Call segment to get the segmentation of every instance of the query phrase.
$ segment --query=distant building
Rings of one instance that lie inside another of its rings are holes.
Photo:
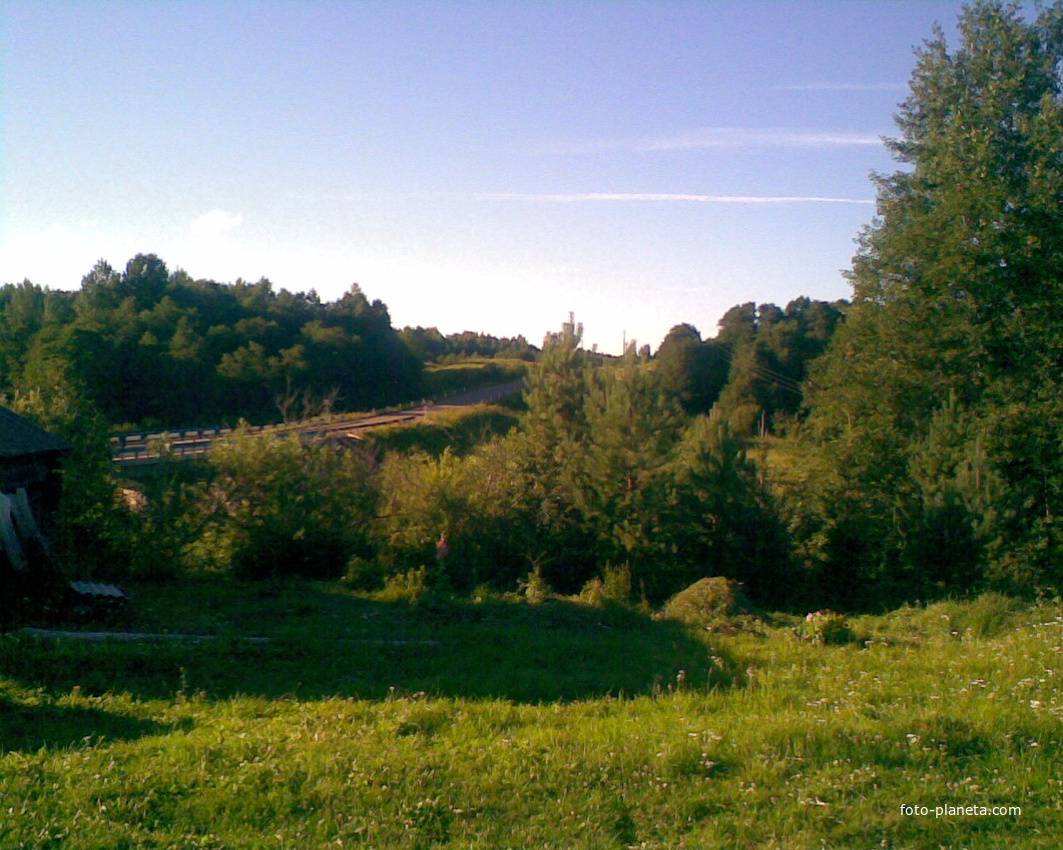
[[[26,549],[35,550],[53,530],[61,491],[60,461],[72,450],[69,444],[4,407],[0,407],[0,544],[9,564],[16,569],[24,568]]]

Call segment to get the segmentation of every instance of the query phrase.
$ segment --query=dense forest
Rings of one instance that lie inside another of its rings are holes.
[[[192,279],[184,270],[169,272],[164,261],[153,254],[138,254],[120,274],[102,259],[85,275],[77,292],[49,290],[27,281],[0,287],[0,390],[8,393],[65,380],[82,388],[88,399],[113,424],[174,427],[228,420],[269,421],[295,408],[302,410],[363,410],[421,396],[423,363],[470,356],[534,358],[536,350],[522,338],[505,339],[469,332],[444,336],[436,328],[394,330],[386,306],[379,300],[370,301],[356,284],[336,302],[322,302],[315,292],[276,291],[268,279],[228,284]]]
[[[83,279],[78,291],[55,291],[25,281],[0,287],[0,391],[8,394],[65,381],[77,387],[112,426],[175,427],[224,421],[263,422],[308,411],[362,410],[422,397],[430,388],[424,380],[425,364],[453,364],[481,357],[534,361],[540,351],[523,337],[505,338],[469,331],[444,335],[436,327],[393,329],[386,305],[378,299],[371,302],[356,284],[336,302],[322,302],[315,292],[276,291],[268,279],[228,284],[192,278],[183,270],[169,272],[164,261],[154,254],[137,254],[120,274],[102,259]],[[676,326],[666,337],[655,357],[666,391],[674,393],[689,413],[708,412],[727,387],[724,403],[748,424],[759,415],[793,414],[799,407],[807,363],[822,351],[840,315],[839,306],[801,298],[782,310],[774,305],[739,304],[723,317],[716,338],[702,342],[698,330],[689,325]]]
[[[909,96],[898,106],[898,136],[887,141],[899,170],[876,176],[878,216],[860,235],[851,271],[852,302],[794,301],[784,308],[746,303],[729,310],[710,339],[689,324],[675,326],[652,356],[645,350],[609,359],[582,347],[580,326],[572,319],[535,350],[527,341],[392,328],[386,307],[354,287],[334,304],[259,284],[197,282],[151,255],[138,255],[121,275],[100,262],[75,293],[51,292],[27,283],[0,289],[0,367],[10,403],[88,445],[85,423],[178,422],[275,415],[277,397],[294,392],[360,409],[420,394],[424,363],[471,356],[533,358],[519,426],[466,452],[379,452],[237,436],[202,466],[176,468],[147,485],[146,502],[132,511],[91,474],[69,475],[68,521],[77,530],[81,562],[96,540],[96,571],[168,578],[188,573],[338,577],[359,588],[406,581],[471,593],[477,586],[598,590],[659,601],[704,575],[737,578],[762,605],[863,608],[996,589],[1030,595],[1063,590],[1063,325],[1058,308],[1063,291],[1063,12],[1054,6],[1027,22],[1016,7],[981,1],[963,11],[955,48],[938,32],[918,53]]]

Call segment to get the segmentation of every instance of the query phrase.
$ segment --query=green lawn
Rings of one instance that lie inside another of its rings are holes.
[[[105,644],[11,636],[0,639],[0,848],[299,848],[354,847],[461,848],[1057,848],[1063,831],[1063,698],[1059,687],[1063,610],[1053,605],[1030,610],[998,598],[914,608],[852,622],[859,639],[845,646],[817,646],[795,640],[787,623],[734,634],[694,633],[626,609],[590,607],[556,599],[536,606],[503,599],[384,604],[327,586],[190,585],[178,588],[137,588],[135,612],[122,628],[212,636],[210,641]],[[1021,814],[934,814],[945,807],[1021,807]]]

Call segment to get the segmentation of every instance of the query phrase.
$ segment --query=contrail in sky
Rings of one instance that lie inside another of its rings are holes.
[[[893,91],[902,91],[907,88],[906,84],[891,82],[869,83],[814,82],[810,83],[779,85],[771,86],[770,90],[781,91],[796,91],[800,92],[831,91],[864,92]]]
[[[804,129],[769,127],[716,127],[696,128],[664,135],[592,140],[584,142],[571,142],[563,145],[559,151],[572,154],[591,154],[619,150],[647,153],[675,151],[740,149],[759,148],[816,148],[875,147],[883,145],[882,135],[869,132],[840,131],[825,129]]]
[[[854,204],[869,205],[874,204],[875,200],[818,196],[740,196],[682,193],[622,193],[591,192],[587,193],[479,193],[477,197],[487,200],[514,200],[572,202],[613,201],[638,201],[681,202],[727,204],[777,204],[810,203]]]

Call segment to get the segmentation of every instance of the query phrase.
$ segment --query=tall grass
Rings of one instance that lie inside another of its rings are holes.
[[[371,443],[381,452],[403,452],[422,451],[438,457],[448,448],[456,455],[466,455],[471,449],[493,437],[506,434],[517,425],[519,418],[513,411],[497,404],[480,404],[451,410],[436,411],[420,420],[374,429],[370,436]]]
[[[218,638],[204,643],[80,644],[7,637],[0,644],[3,697],[0,846],[7,848],[573,847],[722,848],[1056,848],[1061,831],[1063,609],[1054,605],[1025,610],[997,599],[910,609],[851,622],[860,640],[834,648],[796,640],[785,624],[730,635],[693,631],[614,607],[595,608],[554,600],[535,606],[502,600],[386,606],[320,586],[299,585],[268,596],[239,585],[176,597],[165,591],[141,592],[155,628],[212,633]],[[1021,806],[1021,814],[934,816],[934,806]],[[980,608],[1010,611],[1007,621],[979,631]],[[928,815],[905,815],[903,806],[927,806]]]

